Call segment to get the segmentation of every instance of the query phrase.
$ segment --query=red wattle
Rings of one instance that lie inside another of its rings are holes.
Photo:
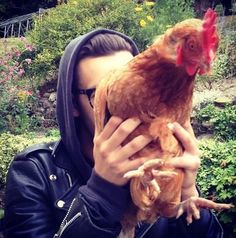
[[[186,70],[189,76],[193,76],[196,72],[197,70],[197,66],[186,66]]]

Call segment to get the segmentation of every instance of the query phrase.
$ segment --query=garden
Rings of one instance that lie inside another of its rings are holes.
[[[33,29],[27,33],[25,37],[0,39],[0,173],[0,218],[4,216],[4,191],[7,172],[14,155],[30,145],[40,143],[59,140],[59,135],[55,114],[57,74],[60,59],[66,45],[74,38],[91,30],[99,27],[108,28],[123,32],[131,37],[137,44],[141,52],[158,36],[174,24],[187,18],[196,17],[191,0],[183,1],[160,0],[155,2],[144,1],[138,5],[135,1],[119,0],[72,0],[44,12],[43,16],[35,16],[33,23]],[[198,77],[196,84],[193,103],[192,124],[196,135],[198,139],[201,152],[201,165],[197,181],[203,197],[219,202],[236,204],[236,16],[221,16],[222,8],[219,4],[216,9],[219,15],[218,28],[221,38],[220,45],[211,75]],[[226,211],[220,211],[217,215],[225,231],[225,238],[231,238],[236,237],[236,207]],[[236,12],[236,5],[233,3],[233,12]]]

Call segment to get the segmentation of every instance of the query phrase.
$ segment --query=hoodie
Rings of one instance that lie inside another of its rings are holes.
[[[97,34],[106,33],[115,34],[120,36],[130,43],[133,49],[132,54],[136,56],[139,52],[137,47],[133,41],[130,38],[123,34],[112,30],[104,29],[97,29],[75,39],[71,41],[69,45],[66,48],[63,56],[61,59],[59,69],[59,75],[57,93],[57,117],[62,141],[69,155],[67,159],[71,160],[71,163],[76,170],[76,173],[82,185],[79,190],[81,194],[84,198],[85,202],[93,206],[95,210],[101,212],[103,217],[112,222],[114,218],[118,222],[127,206],[129,199],[130,199],[128,187],[121,187],[110,183],[99,177],[92,169],[91,161],[85,158],[80,149],[80,142],[77,135],[78,132],[76,124],[79,121],[76,121],[73,115],[73,105],[72,94],[73,80],[75,77],[75,69],[78,62],[78,53],[83,45]],[[103,207],[102,212],[101,207]]]
[[[77,57],[78,53],[83,45],[87,43],[87,41],[94,37],[95,35],[103,33],[108,33],[115,34],[120,36],[130,43],[133,49],[133,55],[138,54],[138,49],[134,42],[130,38],[123,34],[112,30],[104,29],[97,29],[75,39],[71,41],[69,45],[66,48],[63,56],[60,61],[57,94],[57,106],[56,108],[59,127],[62,140],[70,156],[71,163],[75,166],[78,171],[81,180],[84,184],[88,180],[91,174],[92,169],[90,163],[86,160],[81,152],[80,147],[80,143],[77,134],[78,133],[73,114],[72,87],[75,76],[75,68],[77,64]]]

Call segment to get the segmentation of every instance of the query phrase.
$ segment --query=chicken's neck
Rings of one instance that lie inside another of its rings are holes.
[[[175,110],[175,108],[186,107],[188,108],[188,114],[190,114],[193,91],[195,75],[191,76],[188,75],[183,67],[177,67],[173,58],[169,57],[165,54],[168,50],[163,50],[160,46],[160,50],[156,50],[156,47],[151,47],[141,54],[137,56],[131,64],[131,69],[140,76],[139,79],[142,78],[143,80],[141,87],[145,87],[149,95],[153,105],[162,103],[166,106],[164,107]]]

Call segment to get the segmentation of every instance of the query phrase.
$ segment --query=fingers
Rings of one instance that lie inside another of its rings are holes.
[[[192,135],[194,139],[195,137],[195,136],[192,126],[190,122],[190,120],[187,121],[183,124],[183,128],[191,134],[189,135]]]
[[[100,140],[105,140],[111,136],[117,128],[123,121],[121,118],[113,116],[114,117],[111,117],[107,124],[105,126],[103,130],[100,134],[100,135],[95,134],[97,138],[99,136]]]
[[[127,158],[132,156],[136,153],[142,149],[152,141],[152,138],[145,136],[141,135],[136,137],[120,149],[121,155],[123,158]]]
[[[196,143],[195,138],[192,133],[188,132],[185,128],[179,125],[179,124],[175,122],[171,124],[168,124],[168,126],[172,131],[176,137],[181,143],[186,151],[194,155],[198,156],[199,154],[199,152],[198,147]],[[190,128],[189,130],[191,130]]]
[[[121,118],[116,117],[112,117],[108,122],[103,130],[100,135],[96,137],[97,143],[101,142],[106,141],[106,143],[103,143],[104,149],[104,150],[108,151],[112,151],[113,150],[121,144],[128,136],[131,132],[132,132],[140,125],[141,121],[137,118],[131,118],[124,121],[123,122]]]
[[[193,157],[192,155],[188,154],[184,154],[184,156],[180,157],[175,157],[170,159],[165,162],[166,165],[172,166],[176,168],[189,169],[195,171],[198,169],[199,169],[201,162],[199,157]]]

